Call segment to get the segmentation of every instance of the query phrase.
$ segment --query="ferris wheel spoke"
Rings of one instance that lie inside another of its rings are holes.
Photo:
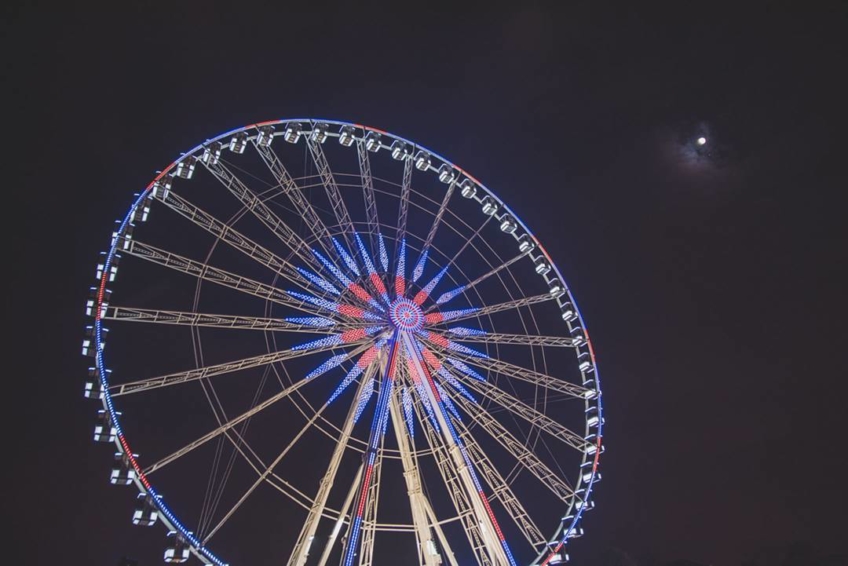
[[[488,382],[475,379],[466,379],[458,378],[465,386],[501,406],[512,413],[521,417],[531,425],[544,431],[578,451],[585,452],[593,445],[585,440],[582,436],[570,430],[551,418]]]
[[[533,335],[515,334],[491,333],[475,329],[460,327],[447,328],[447,332],[453,340],[460,342],[469,342],[489,344],[562,347],[573,347],[572,338],[557,336]]]
[[[420,397],[416,397],[413,403],[414,411],[429,447],[433,453],[434,459],[450,498],[461,522],[470,547],[478,564],[489,566],[494,565],[486,551],[486,544],[480,531],[480,525],[476,520],[472,507],[457,471],[451,461],[447,448],[443,443],[439,434],[431,422]]]
[[[399,205],[399,211],[396,237],[397,245],[400,246],[400,242],[404,240],[406,236],[406,231],[411,188],[411,179],[413,168],[413,158],[407,157],[404,161],[404,165],[401,189]]]
[[[288,562],[289,566],[303,566],[307,561],[319,522],[323,514],[340,465],[352,433],[355,422],[358,402],[365,386],[373,378],[377,368],[382,365],[382,355],[378,355],[368,366],[353,398],[339,438],[337,442],[330,460],[328,468],[319,485],[319,489],[302,528],[296,544]]]
[[[439,306],[451,300],[457,296],[473,288],[480,283],[493,276],[512,265],[527,255],[530,252],[523,252],[480,276],[469,283],[456,288],[456,289],[443,293],[436,301],[426,312],[430,312]]]
[[[449,448],[449,453],[460,473],[459,474],[475,515],[475,520],[484,526],[480,531],[486,543],[486,550],[494,564],[516,566],[510,549],[478,480],[473,466],[451,422],[451,417],[430,373],[426,368],[421,350],[410,334],[404,332],[400,334],[405,346],[406,351],[423,386],[422,388],[428,398],[438,420],[441,434]]]
[[[219,220],[212,215],[191,203],[171,190],[166,193],[160,193],[155,197],[171,209],[214,236],[287,280],[294,282],[309,291],[326,298],[333,294],[338,295],[340,292],[315,276],[311,277],[304,275],[303,271],[264,247],[256,243],[240,232]]]
[[[372,251],[379,249],[380,244],[378,240],[379,228],[380,226],[374,188],[369,155],[370,152],[366,149],[364,141],[360,140],[357,143],[357,150],[360,173],[362,184],[366,215],[368,223],[371,247]]]
[[[512,455],[519,464],[533,475],[547,488],[563,502],[570,504],[574,495],[574,491],[560,476],[555,473],[545,464],[523,443],[517,439],[492,415],[477,404],[470,401],[461,396],[457,396],[457,401],[477,426],[481,427],[508,452]]]
[[[219,162],[215,164],[205,164],[206,169],[222,183],[242,204],[248,210],[261,222],[284,244],[298,257],[306,264],[319,271],[322,267],[311,254],[306,243],[284,222],[252,191],[233,173],[223,164],[223,163]]]
[[[319,244],[331,258],[334,254],[330,231],[311,205],[304,197],[302,192],[284,166],[272,148],[267,145],[260,145],[254,137],[253,144],[262,159],[285,194],[290,200],[298,213],[302,217]]]
[[[454,179],[449,185],[437,212],[421,250],[419,260],[414,269],[412,275],[412,281],[415,282],[419,279],[423,272],[429,252],[431,246],[448,205],[450,199],[454,191],[456,183]]]
[[[351,519],[347,546],[344,552],[344,566],[352,566],[355,555],[360,542],[360,532],[366,507],[371,495],[371,482],[375,464],[382,446],[382,441],[389,416],[388,411],[388,403],[395,380],[398,354],[398,337],[394,335],[390,342],[388,358],[384,375],[381,379],[380,389],[369,435],[368,447],[363,457],[365,466],[365,470],[357,498],[357,503]]]
[[[456,322],[472,318],[476,318],[490,315],[498,312],[525,307],[530,305],[552,300],[554,299],[550,294],[546,293],[538,295],[509,301],[501,303],[478,308],[455,311],[436,312],[426,315],[426,322],[433,325],[448,322]]]
[[[352,238],[355,231],[352,221],[324,152],[322,144],[313,140],[311,136],[307,140],[307,146],[317,169],[326,193],[330,201],[331,207],[339,226],[343,232],[349,248],[353,250],[353,243]]]
[[[334,349],[348,347],[356,347],[368,343],[370,339],[364,339],[356,342],[342,343],[334,342],[324,346],[320,346],[308,349],[289,349],[251,357],[224,363],[207,366],[195,369],[112,386],[109,389],[112,397],[136,393],[213,377],[225,374],[319,353],[332,351]]]
[[[364,462],[359,467],[335,523],[321,556],[317,566],[326,566],[336,540],[341,529],[349,512],[364,470]]]
[[[235,418],[223,423],[215,429],[182,447],[169,455],[148,467],[143,471],[148,475],[176,460],[209,441],[214,439],[263,410],[299,390],[302,386],[337,366],[328,364],[326,366],[317,370],[303,379],[294,383]],[[368,345],[364,345],[346,354],[340,362],[349,360],[367,349]]]
[[[338,304],[324,299],[315,298],[315,302],[297,298],[298,294],[290,292],[286,293],[274,287],[191,259],[144,243],[138,240],[128,240],[125,253],[216,284],[250,295],[319,316],[328,316],[336,320],[339,313]]]
[[[442,562],[441,557],[436,554],[434,542],[428,515],[428,505],[422,489],[422,483],[414,450],[414,441],[404,428],[404,417],[400,402],[401,388],[397,387],[393,394],[390,403],[391,419],[400,454],[413,522],[418,543],[419,563],[425,566],[436,566]],[[452,551],[449,546],[444,549],[450,562],[455,563]]]
[[[384,451],[383,446],[384,436],[382,434],[374,461],[369,489],[362,521],[361,534],[361,550],[359,554],[359,566],[372,566],[373,559],[379,502]]]
[[[445,352],[450,365],[460,366],[451,362],[451,357],[506,377],[520,380],[548,390],[565,394],[575,399],[593,399],[596,395],[596,391],[556,378],[493,358],[485,358],[466,355],[455,351]],[[437,348],[441,347],[437,344],[431,342]],[[462,373],[466,373],[462,367]]]
[[[532,547],[537,550],[545,544],[546,540],[544,536],[513,492],[511,487],[502,476],[460,419],[453,419],[454,424],[457,428],[472,462],[480,472],[492,491],[493,495],[499,500],[510,516],[513,522],[522,533]]]
[[[244,503],[260,484],[264,482],[286,455],[293,448],[306,432],[312,428],[314,424],[321,416],[327,405],[325,404],[311,417],[294,438],[278,455],[257,478],[251,486],[246,490],[238,501],[233,506],[209,532],[205,537],[203,541],[204,546],[216,534],[232,516],[240,506]]]
[[[313,334],[334,334],[340,330],[351,329],[362,326],[362,323],[350,323],[340,324],[330,319],[321,317],[293,318],[285,319],[191,312],[187,311],[167,311],[110,305],[105,310],[102,320],[110,320],[184,326],[291,332],[301,332]]]

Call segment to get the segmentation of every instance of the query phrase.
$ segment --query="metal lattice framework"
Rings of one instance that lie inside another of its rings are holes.
[[[259,557],[253,563],[372,565],[391,552],[396,562],[426,565],[476,563],[495,566],[542,565],[566,562],[565,543],[583,533],[579,521],[588,508],[603,446],[601,392],[593,350],[581,316],[553,260],[519,218],[485,186],[459,167],[409,140],[357,124],[299,118],[254,124],[207,140],[167,167],[136,197],[101,257],[86,312],[94,319],[83,343],[83,354],[94,358],[84,393],[102,402],[94,437],[117,448],[111,483],[136,486],[140,498],[132,520],[139,525],[164,524],[170,534],[164,560],[184,563],[192,554],[204,564],[225,564],[212,550],[213,538],[234,536],[233,521],[248,520],[245,504],[265,493],[288,514],[289,548],[281,555]],[[160,493],[186,475],[198,478],[196,495],[170,507]],[[279,525],[257,521],[250,530],[266,528],[265,537],[281,536]],[[168,413],[174,423],[145,428],[145,421]],[[106,365],[106,337],[114,345],[114,372]],[[140,431],[131,448],[125,430]]]

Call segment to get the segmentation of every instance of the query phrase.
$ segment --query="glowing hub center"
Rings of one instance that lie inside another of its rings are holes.
[[[393,325],[400,330],[407,331],[413,331],[420,330],[423,325],[424,317],[422,309],[412,301],[404,298],[399,298],[391,305],[390,312],[390,318]]]

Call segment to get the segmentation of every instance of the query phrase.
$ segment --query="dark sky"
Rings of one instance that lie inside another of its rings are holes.
[[[180,152],[219,132],[264,119],[311,116],[355,121],[388,130],[433,148],[483,180],[521,215],[557,261],[587,318],[604,378],[608,428],[596,509],[586,521],[587,534],[570,552],[577,563],[610,546],[631,553],[735,566],[761,547],[805,539],[827,552],[843,551],[848,478],[845,344],[848,247],[845,105],[846,8],[837,2],[768,2],[731,7],[705,1],[622,8],[582,1],[484,10],[414,2],[392,9],[304,6],[287,3],[137,2],[84,8],[5,4],[2,9],[4,120],[5,269],[6,445],[4,515],[13,527],[5,549],[21,552],[21,564],[114,564],[122,552],[139,553],[140,540],[129,520],[129,503],[107,483],[108,459],[90,440],[94,408],[79,395],[87,363],[79,355],[84,303],[97,255],[132,196]],[[709,138],[709,155],[687,154],[684,147],[702,132]]]

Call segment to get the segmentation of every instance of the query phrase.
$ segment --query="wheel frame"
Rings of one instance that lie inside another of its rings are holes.
[[[354,128],[354,142],[362,141],[371,133],[379,134],[380,149],[388,149],[396,139],[413,149],[405,159],[413,159],[416,151],[425,151],[433,161],[425,171],[438,173],[440,167],[447,166],[459,176],[470,180],[476,188],[476,194],[471,198],[481,205],[487,197],[515,222],[518,228],[511,233],[517,242],[524,234],[533,241],[534,249],[527,254],[534,263],[543,257],[551,269],[542,276],[548,286],[556,279],[564,286],[564,293],[555,299],[559,309],[570,308],[575,313],[572,320],[564,319],[570,333],[580,327],[585,335],[585,347],[591,363],[590,379],[594,381],[595,397],[585,400],[586,410],[596,408],[598,421],[594,431],[587,421],[584,431],[584,438],[593,438],[597,448],[592,454],[584,453],[580,469],[592,469],[590,474],[579,472],[575,492],[585,495],[582,499],[575,497],[550,541],[548,550],[541,552],[532,564],[549,564],[554,553],[559,553],[569,538],[574,534],[591,495],[596,478],[599,458],[603,451],[602,436],[604,422],[600,378],[591,341],[580,311],[557,265],[529,228],[495,193],[466,171],[437,153],[412,141],[376,128],[344,121],[308,118],[296,118],[259,122],[225,132],[198,145],[164,168],[145,188],[133,202],[120,224],[116,234],[123,234],[137,212],[157,185],[172,176],[174,171],[183,164],[199,157],[208,145],[245,133],[249,142],[260,135],[260,128],[282,126],[294,123],[307,124],[314,128],[316,124]],[[222,566],[226,564],[201,543],[185,525],[172,513],[145,475],[121,429],[120,414],[115,408],[109,389],[108,376],[109,372],[103,353],[103,323],[101,315],[111,271],[121,238],[115,238],[106,252],[97,294],[93,330],[96,352],[94,357],[102,393],[102,404],[109,423],[115,430],[115,447],[136,473],[133,482],[141,494],[151,499],[167,529],[180,535],[189,546],[190,552],[204,563]],[[338,137],[339,133],[327,131],[328,137]],[[587,380],[587,372],[581,371],[585,384]],[[277,131],[271,135],[280,136],[282,132]],[[304,130],[303,134],[308,135],[312,130]]]

